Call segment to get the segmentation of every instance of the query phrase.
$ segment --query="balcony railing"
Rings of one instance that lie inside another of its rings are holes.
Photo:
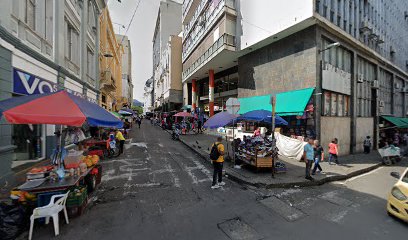
[[[187,0],[183,3],[182,8],[182,18],[184,19],[186,16],[192,4],[192,2],[195,0]]]
[[[115,80],[112,75],[112,72],[109,70],[107,70],[102,73],[100,84],[101,82],[101,88],[104,88],[109,91],[113,91],[117,89],[116,88]]]
[[[204,10],[208,3],[212,1],[213,0],[202,0],[196,10],[191,20],[185,27],[183,33],[183,38],[185,38],[190,32],[195,25],[198,18],[202,15],[202,11]]]
[[[193,72],[203,63],[213,56],[214,53],[219,49],[225,45],[228,46],[235,47],[236,45],[235,40],[235,36],[230,35],[228,34],[224,34],[209,48],[187,69],[183,72],[183,79],[184,79]]]
[[[215,23],[217,19],[217,16],[223,11],[225,6],[227,6],[231,8],[234,8],[234,0],[220,0],[220,1],[213,11],[208,11],[204,13],[200,13],[200,15],[198,16],[205,16],[205,21],[202,25],[197,24],[193,24],[194,28],[190,31],[190,35],[186,34],[185,37],[187,39],[183,45],[183,52],[182,57],[183,62],[184,62],[186,58],[190,55],[192,51],[203,38],[206,34],[212,27]],[[199,28],[200,28],[197,33],[193,35],[194,29]]]

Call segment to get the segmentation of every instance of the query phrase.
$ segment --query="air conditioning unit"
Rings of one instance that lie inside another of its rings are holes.
[[[364,82],[364,78],[363,74],[358,74],[357,78],[357,82],[359,83],[363,83]]]
[[[407,86],[403,88],[402,88],[401,92],[404,93],[408,93],[408,86]]]
[[[374,80],[372,83],[372,88],[377,89],[379,89],[380,85],[378,80]]]
[[[399,83],[395,83],[394,86],[395,89],[400,89],[400,87],[401,87]]]
[[[382,100],[380,100],[379,103],[379,107],[384,107],[385,105],[384,101]]]

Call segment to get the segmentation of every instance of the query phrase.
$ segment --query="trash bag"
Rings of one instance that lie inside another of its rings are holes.
[[[9,240],[14,239],[20,234],[27,228],[27,220],[25,216],[25,211],[22,207],[10,205],[4,203],[0,203],[0,239],[5,240]]]

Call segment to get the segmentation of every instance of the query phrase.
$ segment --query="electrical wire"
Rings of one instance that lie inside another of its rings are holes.
[[[135,9],[130,20],[126,30],[121,40],[121,41],[117,47],[115,51],[115,53],[118,51],[124,40],[127,35],[128,32],[130,28],[135,16],[141,2],[141,0],[139,0]],[[114,60],[115,59],[111,59],[111,61],[109,62],[107,70],[110,70],[111,69],[111,65]]]

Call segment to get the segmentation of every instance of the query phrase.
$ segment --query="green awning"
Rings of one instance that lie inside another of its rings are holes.
[[[238,99],[240,103],[240,109],[239,114],[243,114],[254,110],[265,110],[272,111],[272,106],[270,102],[270,99],[271,95],[265,95],[261,96],[257,96],[245,98],[240,98]]]
[[[277,94],[276,99],[276,113],[282,116],[303,115],[305,110],[306,106],[310,99],[315,88],[307,88],[305,89],[296,90],[292,91],[284,92]],[[239,99],[241,105],[240,109],[239,114],[243,114],[250,111],[257,110],[265,110],[272,111],[272,107],[270,101],[271,95],[265,95],[261,96],[257,96],[245,98],[239,98]]]
[[[303,115],[306,107],[311,97],[314,90],[314,88],[305,88],[307,89],[303,89],[286,92],[281,93],[277,94],[276,101],[276,111],[280,116]]]
[[[399,128],[408,128],[408,118],[397,117],[387,116],[382,116],[382,118],[383,118],[394,125]]]

